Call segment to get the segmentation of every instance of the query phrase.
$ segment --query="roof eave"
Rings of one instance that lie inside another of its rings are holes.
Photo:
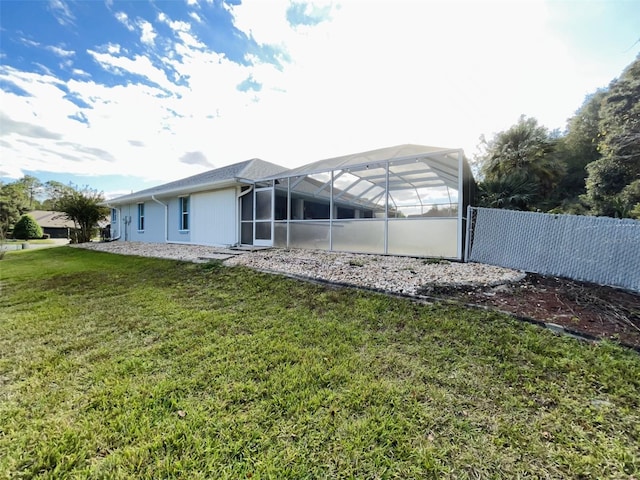
[[[216,182],[177,188],[155,192],[141,192],[141,194],[133,194],[113,199],[103,202],[104,206],[110,207],[135,203],[139,203],[157,198],[164,198],[176,196],[180,196],[212,190],[216,190],[243,185],[247,184],[247,180],[235,178]]]

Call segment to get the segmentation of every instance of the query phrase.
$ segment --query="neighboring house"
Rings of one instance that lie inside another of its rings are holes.
[[[48,235],[52,238],[63,238],[70,239],[76,227],[73,221],[68,219],[64,212],[54,211],[35,210],[28,213],[30,214],[43,229],[43,233]],[[109,221],[100,221],[97,226],[98,228],[102,229],[110,226]]]
[[[44,235],[48,234],[52,238],[70,238],[70,233],[74,228],[74,223],[66,218],[64,212],[52,211],[35,210],[28,213],[33,217],[43,230]]]
[[[182,243],[218,246],[235,246],[244,245],[307,248],[339,251],[453,258],[463,259],[466,208],[474,191],[474,182],[462,150],[412,145],[401,145],[319,161],[292,170],[257,159],[253,159],[113,199],[105,203],[111,210],[111,240]]]

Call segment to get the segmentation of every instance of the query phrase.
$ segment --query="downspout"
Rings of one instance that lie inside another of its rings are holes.
[[[245,191],[240,193],[237,197],[238,199],[245,195],[249,193],[254,190],[254,185],[250,185],[249,187],[250,188]]]
[[[121,220],[121,210],[120,208],[116,208],[107,203],[104,204],[109,208],[118,212],[117,217],[119,223]],[[116,241],[120,239],[122,234],[121,233],[122,228],[118,228],[118,236],[114,237],[110,235],[110,241]]]
[[[151,199],[155,202],[163,206],[165,210],[165,243],[168,243],[169,239],[168,238],[169,234],[168,227],[168,205],[162,202],[155,198],[155,195],[151,195]]]

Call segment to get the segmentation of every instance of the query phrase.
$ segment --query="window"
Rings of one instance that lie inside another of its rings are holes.
[[[139,203],[138,206],[138,231],[144,231],[144,203]]]
[[[117,213],[118,213],[117,209],[113,208],[112,210],[111,208],[111,223],[113,224],[117,224],[118,220]]]
[[[180,230],[189,230],[189,197],[180,197],[179,200],[180,222]]]

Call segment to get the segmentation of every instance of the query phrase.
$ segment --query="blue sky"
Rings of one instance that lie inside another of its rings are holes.
[[[39,178],[92,186],[113,196],[255,157],[290,167],[329,157],[404,143],[463,148],[470,158],[477,152],[478,137],[509,128],[521,114],[535,117],[548,128],[562,128],[587,95],[612,81],[640,52],[640,17],[637,0],[505,1],[409,1],[169,0],[157,1],[78,0],[0,1],[0,175],[5,182],[29,173]]]

